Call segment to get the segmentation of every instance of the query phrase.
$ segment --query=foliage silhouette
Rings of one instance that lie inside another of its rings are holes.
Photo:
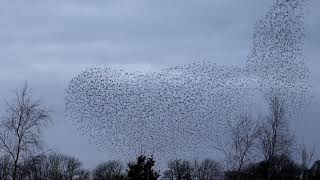
[[[128,170],[127,168],[128,178],[131,180],[155,180],[159,178],[160,176],[160,174],[154,169],[155,163],[155,161],[152,156],[148,158],[144,155],[140,155],[139,157],[138,155],[136,162],[128,164]]]

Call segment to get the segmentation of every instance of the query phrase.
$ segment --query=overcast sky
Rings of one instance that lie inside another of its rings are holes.
[[[100,151],[95,145],[90,145],[85,137],[80,135],[70,122],[66,121],[64,117],[64,91],[69,81],[87,67],[104,65],[113,66],[120,66],[124,68],[138,70],[149,68],[155,69],[180,64],[184,64],[199,60],[207,60],[226,65],[232,64],[241,66],[245,63],[250,47],[254,23],[265,13],[273,2],[269,0],[136,0],[99,0],[92,0],[88,1],[80,0],[69,1],[63,0],[32,0],[28,1],[8,0],[0,0],[0,97],[8,99],[12,98],[12,90],[22,86],[24,81],[28,81],[33,90],[34,96],[39,99],[53,111],[54,126],[46,131],[47,148],[79,157],[85,163],[86,167],[93,167],[98,162],[105,160],[112,159],[107,152]],[[320,44],[320,0],[310,0],[307,10],[306,27],[307,38],[305,48],[305,54],[308,59],[312,72],[313,93],[314,97],[310,107],[293,125],[300,139],[304,139],[308,144],[318,144],[318,156],[320,151],[320,84],[320,64],[319,60]]]

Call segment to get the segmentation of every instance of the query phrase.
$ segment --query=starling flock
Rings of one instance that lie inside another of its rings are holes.
[[[113,154],[126,158],[131,157],[141,152],[153,154],[164,160],[175,158],[181,158],[210,156],[215,152],[216,138],[222,136],[229,123],[236,120],[241,114],[254,111],[254,108],[259,107],[267,97],[275,94],[286,100],[287,104],[294,109],[299,104],[303,104],[309,91],[308,76],[308,71],[302,51],[303,39],[303,0],[279,0],[257,24],[253,38],[253,46],[245,67],[229,66],[221,66],[209,61],[205,61],[163,69],[156,72],[128,72],[122,69],[103,67],[97,67],[89,68],[72,79],[67,87],[65,100],[66,108],[66,117],[71,120],[80,131],[93,143]]]

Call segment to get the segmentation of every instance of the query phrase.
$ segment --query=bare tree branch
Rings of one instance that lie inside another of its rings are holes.
[[[26,82],[24,86],[20,91],[18,89],[15,93],[16,96],[12,103],[5,101],[7,106],[6,115],[0,125],[0,139],[1,147],[5,152],[9,153],[12,159],[13,163],[13,180],[17,179],[18,164],[25,154],[31,152],[40,147],[41,141],[40,139],[42,131],[51,121],[50,117],[49,112],[45,107],[41,106],[40,102],[32,99],[30,91]]]

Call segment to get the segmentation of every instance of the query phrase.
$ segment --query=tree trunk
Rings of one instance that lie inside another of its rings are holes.
[[[13,179],[13,180],[17,180],[17,176],[18,162],[20,154],[20,148],[21,142],[21,138],[19,138],[18,144],[18,148],[16,157],[14,163]]]
[[[17,165],[15,161],[14,167],[13,176],[13,180],[16,180],[17,172]]]

